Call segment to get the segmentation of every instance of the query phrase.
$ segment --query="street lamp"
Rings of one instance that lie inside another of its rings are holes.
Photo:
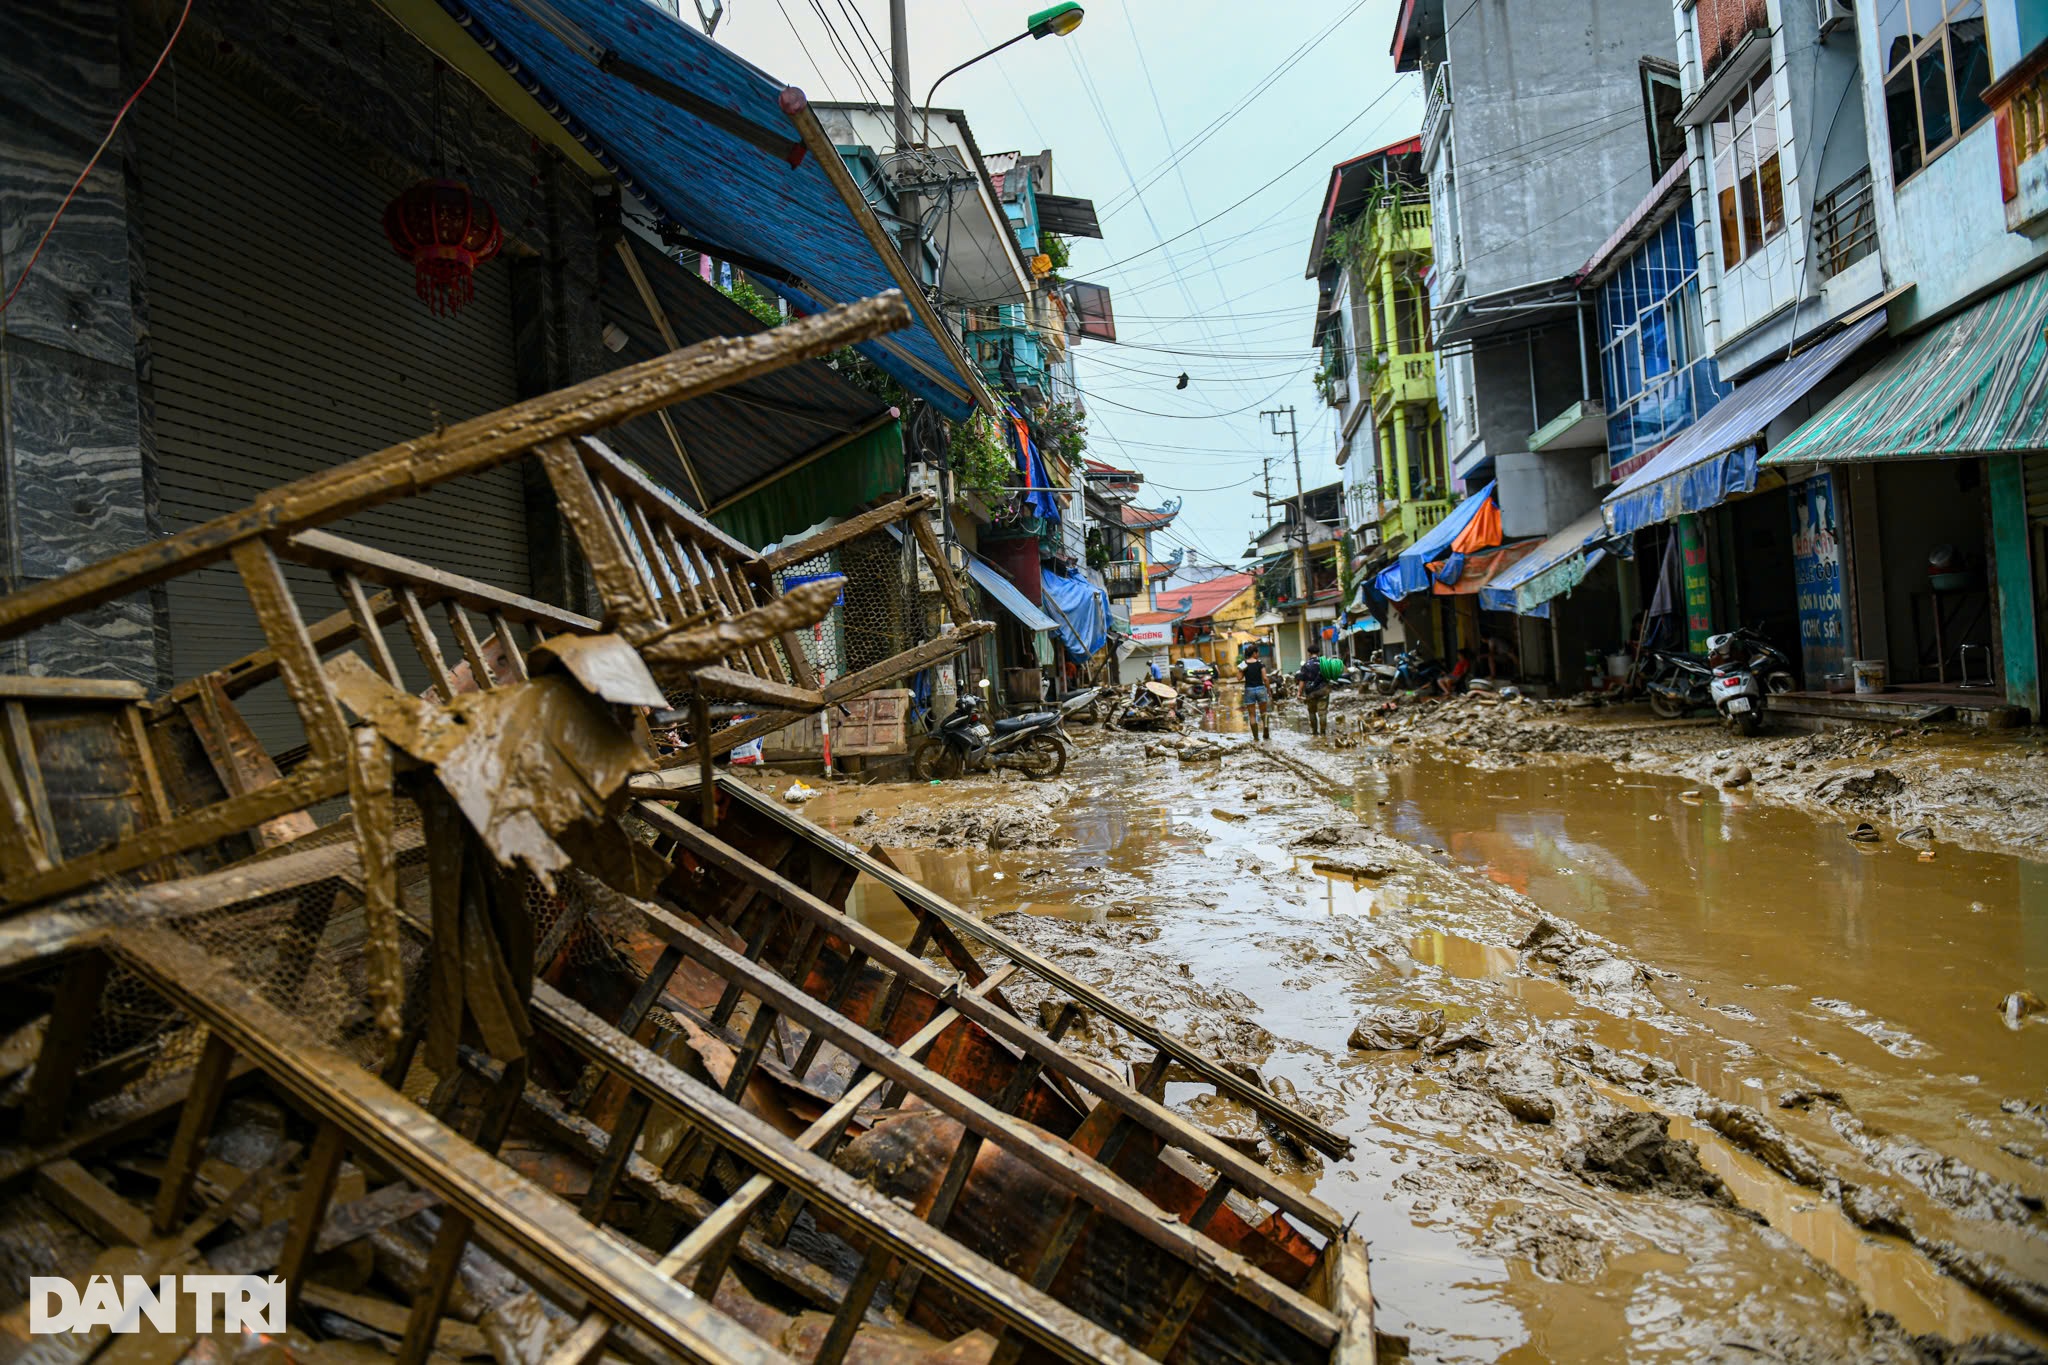
[[[930,87],[925,104],[925,119],[918,145],[925,145],[928,141],[932,102],[938,87],[950,76],[1027,38],[1040,39],[1053,36],[1064,37],[1075,31],[1083,21],[1085,11],[1081,4],[1066,0],[1030,15],[1025,31],[944,72]]]

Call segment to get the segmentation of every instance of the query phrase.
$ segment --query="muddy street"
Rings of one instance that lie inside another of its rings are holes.
[[[1424,1360],[1950,1359],[1950,1343],[2006,1337],[1985,1359],[2021,1358],[2047,1343],[2048,1022],[2000,1013],[2004,996],[2048,991],[2047,867],[2010,854],[1847,838],[1846,826],[1791,806],[1585,758],[1477,768],[1418,746],[1336,748],[1288,726],[1270,746],[1251,746],[1225,711],[1183,759],[1171,738],[1086,732],[1060,782],[834,783],[804,809],[814,821],[889,856],[929,886],[1120,993],[1159,1023],[1294,1095],[1359,1144],[1351,1160],[1323,1164],[1209,1098],[1192,1115],[1331,1202],[1370,1238],[1380,1327]],[[859,885],[849,908],[902,941],[913,922],[886,889]],[[1129,1062],[1133,1051],[1106,1025],[1084,1023],[1069,1040],[1103,1058]]]

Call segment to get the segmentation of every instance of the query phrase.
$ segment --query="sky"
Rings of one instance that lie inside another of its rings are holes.
[[[1154,552],[1190,547],[1207,560],[1237,562],[1266,516],[1261,461],[1270,458],[1273,496],[1296,491],[1291,448],[1259,412],[1293,405],[1305,488],[1336,480],[1334,415],[1315,394],[1308,242],[1333,164],[1416,133],[1423,106],[1418,76],[1393,74],[1388,51],[1398,0],[1086,0],[1087,18],[1071,37],[1024,41],[945,81],[934,103],[964,109],[982,152],[1054,150],[1054,192],[1094,200],[1105,238],[1074,240],[1068,276],[1109,286],[1117,317],[1118,345],[1089,341],[1076,347],[1077,380],[1087,402],[1090,455],[1146,474],[1145,505],[1182,497],[1184,511]],[[728,0],[716,38],[776,78],[800,86],[815,99],[888,102],[888,0]],[[1021,31],[1030,12],[1051,0],[907,0],[914,100],[942,71]]]

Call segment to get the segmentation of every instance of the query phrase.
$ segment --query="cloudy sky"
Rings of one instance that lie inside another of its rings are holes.
[[[1112,288],[1120,344],[1085,343],[1078,349],[1077,378],[1088,400],[1091,454],[1145,472],[1152,502],[1182,496],[1186,509],[1170,536],[1211,558],[1235,562],[1264,518],[1260,461],[1271,456],[1274,494],[1292,494],[1295,480],[1286,438],[1271,435],[1259,410],[1293,404],[1301,430],[1302,474],[1309,488],[1337,478],[1332,415],[1315,396],[1310,338],[1315,286],[1305,276],[1310,231],[1332,164],[1415,133],[1422,113],[1419,77],[1393,75],[1388,51],[1397,0],[1087,0],[1087,19],[1071,38],[1024,42],[946,81],[936,103],[965,109],[983,152],[1053,149],[1056,192],[1094,199],[1105,239],[1075,241],[1070,275]],[[823,99],[887,101],[888,0],[729,0],[717,38],[774,76]],[[916,99],[941,71],[1018,32],[1040,0],[909,0],[910,44]]]

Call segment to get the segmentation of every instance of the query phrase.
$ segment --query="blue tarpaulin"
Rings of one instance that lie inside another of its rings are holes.
[[[1422,536],[1374,579],[1374,588],[1389,601],[1398,601],[1410,593],[1428,591],[1432,581],[1427,565],[1444,558],[1449,548],[1495,492],[1495,484],[1489,483],[1484,489],[1461,502],[1440,522]],[[1461,572],[1463,563],[1461,555],[1457,560]]]
[[[1054,633],[1066,651],[1077,663],[1083,663],[1108,644],[1108,600],[1106,592],[1080,576],[1064,575],[1042,568],[1043,602],[1058,623]]]
[[[1058,623],[1037,607],[997,568],[975,557],[970,557],[966,564],[970,576],[1018,621],[1031,631],[1058,631]]]
[[[631,190],[680,227],[692,246],[776,280],[776,289],[812,312],[900,287],[829,176],[804,150],[797,125],[778,103],[785,87],[684,22],[644,0],[549,0],[545,8],[508,0],[439,0],[443,8],[556,119]],[[915,325],[858,348],[914,393],[954,420],[965,418],[973,407],[973,387],[927,328]]]
[[[1061,521],[1059,499],[1050,491],[1051,481],[1038,448],[1030,438],[1022,417],[1013,407],[1007,409],[1008,420],[1004,422],[1006,442],[1017,465],[1023,486],[1031,490],[1022,496],[1033,515],[1049,522]]]

